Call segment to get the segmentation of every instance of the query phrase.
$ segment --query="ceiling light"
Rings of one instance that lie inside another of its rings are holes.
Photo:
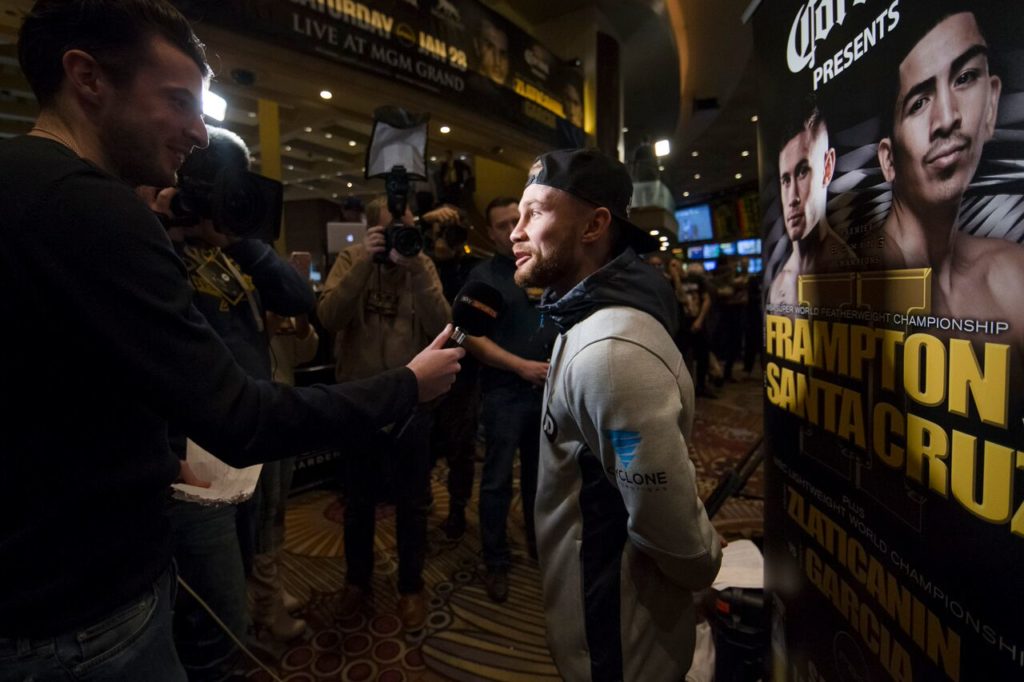
[[[628,133],[629,132],[629,128],[625,126],[622,128],[622,132],[624,133]]]
[[[699,151],[695,150],[691,152],[691,156],[696,158],[697,157],[699,156]]]
[[[325,89],[320,92],[320,97],[325,100],[329,100],[333,98],[333,93],[330,91]]]
[[[326,174],[321,174],[320,177],[322,179],[327,179],[328,177],[328,175]]]
[[[431,162],[435,162],[437,161],[437,157],[435,156],[431,156],[430,159]]]
[[[294,170],[294,165],[289,164],[285,166],[287,170]]]
[[[652,236],[658,236],[659,232],[658,230],[650,230],[649,233]]]
[[[699,173],[695,173],[694,175],[694,179],[696,180],[700,180],[701,178],[701,174]]]
[[[349,140],[348,145],[351,147],[355,147],[357,144],[358,143],[354,140]]]
[[[255,112],[248,112],[247,114],[249,118],[255,118],[257,117],[257,113]]]
[[[226,114],[227,103],[225,99],[210,90],[206,90],[203,94],[203,99],[202,103],[204,115],[218,121],[224,121]]]
[[[659,250],[663,252],[668,251],[668,245],[663,243]]]
[[[660,241],[664,243],[668,243],[669,239],[665,236],[663,234],[660,238]]]
[[[655,153],[657,157],[661,157],[666,156],[670,153],[671,149],[671,145],[669,139],[663,139],[657,141],[654,146]]]
[[[691,194],[687,191],[684,191],[683,194],[684,197],[689,197],[690,195]]]
[[[758,117],[755,113],[750,119],[752,123],[754,123],[758,122]]]
[[[734,178],[738,180],[742,178],[742,173],[736,173],[734,176]]]
[[[338,193],[332,193],[332,198],[338,198]]]
[[[331,163],[334,161],[333,157],[328,156],[326,159],[327,162]]]
[[[741,156],[744,157],[749,157],[749,153],[750,154],[748,150],[744,150],[741,152]]]
[[[460,155],[459,159],[463,161],[465,161],[467,158],[467,156],[463,154],[464,155]]]
[[[446,134],[450,133],[451,129],[450,127],[446,125],[442,125],[439,130],[440,130],[440,133],[445,134]]]
[[[336,171],[336,176],[339,177],[343,176],[343,172],[342,171],[338,171],[337,173]]]
[[[346,184],[348,188],[352,188],[353,187],[353,183],[351,182],[347,182]]]
[[[304,129],[304,132],[309,133],[313,132],[312,131],[312,127],[308,126],[307,125]]]
[[[285,145],[284,150],[289,152],[293,150],[292,149],[291,145]]]
[[[323,134],[326,139],[331,139],[333,138],[333,134],[329,132],[327,132]]]

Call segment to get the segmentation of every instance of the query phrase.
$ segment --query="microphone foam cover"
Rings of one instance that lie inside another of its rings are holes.
[[[467,334],[474,336],[484,336],[488,335],[505,302],[500,292],[488,284],[474,281],[468,283],[459,291],[454,300],[452,307],[453,323]]]

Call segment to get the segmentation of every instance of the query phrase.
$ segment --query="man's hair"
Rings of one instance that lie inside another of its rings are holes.
[[[492,224],[491,217],[491,212],[493,209],[510,205],[518,205],[518,199],[507,196],[503,196],[501,197],[497,197],[491,200],[486,207],[484,212],[484,216],[489,226]]]
[[[227,169],[245,171],[250,169],[250,157],[248,148],[243,139],[230,130],[208,125],[209,145],[204,149],[196,149],[187,158],[177,174],[181,178],[187,178],[212,183],[220,171]]]
[[[387,199],[386,195],[381,195],[376,197],[366,205],[365,212],[368,226],[373,227],[381,224],[381,218],[385,210],[387,210]]]
[[[827,132],[827,120],[814,95],[808,95],[801,100],[799,107],[789,112],[789,116],[784,122],[779,137],[778,152],[780,153],[791,140],[805,131],[809,131],[813,136],[823,129]]]
[[[891,66],[887,76],[883,79],[880,118],[880,137],[892,137],[894,132],[896,109],[901,87],[899,70],[903,62],[923,39],[942,22],[954,15],[962,13],[968,13],[973,15],[983,39],[988,44],[983,23],[982,11],[984,3],[973,3],[968,0],[930,0],[929,2],[905,8],[901,6],[900,30],[898,36],[894,36],[885,55],[885,62]],[[993,72],[993,59],[989,56],[989,70]]]
[[[165,0],[38,0],[24,21],[19,34],[18,51],[21,68],[41,106],[51,105],[65,76],[62,60],[65,53],[71,50],[81,50],[93,56],[118,88],[130,83],[140,65],[148,59],[151,40],[159,35],[194,61],[205,79],[211,72],[206,60],[204,47],[183,15]]]

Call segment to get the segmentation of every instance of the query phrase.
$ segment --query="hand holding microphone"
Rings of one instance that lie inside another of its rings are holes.
[[[467,335],[484,336],[489,332],[503,305],[503,298],[498,290],[482,282],[470,282],[463,287],[456,296],[452,307],[454,326],[449,324],[434,341],[407,365],[416,375],[419,387],[419,402],[428,402],[446,393],[455,381],[455,375],[460,369],[458,360],[466,354],[461,346]]]
[[[442,332],[428,346],[409,362],[407,366],[416,375],[418,386],[418,399],[421,403],[430,401],[446,393],[454,382],[456,374],[460,371],[459,361],[465,354],[465,350],[460,347],[445,348],[446,343],[454,332],[452,324],[448,324]]]

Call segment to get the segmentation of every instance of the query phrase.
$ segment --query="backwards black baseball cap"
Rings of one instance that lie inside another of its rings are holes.
[[[622,163],[595,148],[551,151],[538,157],[530,171],[526,186],[537,184],[562,190],[589,204],[608,209],[616,222],[621,226],[623,238],[637,253],[642,254],[660,249],[660,242],[646,231],[628,220],[628,208],[633,192],[633,184],[628,172]]]

